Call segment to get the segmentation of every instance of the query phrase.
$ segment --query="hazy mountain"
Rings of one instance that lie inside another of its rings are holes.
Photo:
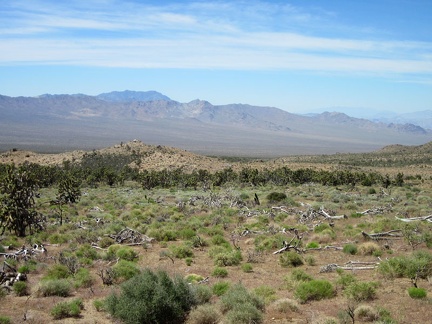
[[[106,101],[119,102],[142,101],[147,101],[166,100],[168,101],[172,99],[158,92],[154,91],[134,91],[126,90],[124,91],[115,91],[107,93],[102,93],[95,97]]]
[[[204,154],[254,156],[283,156],[297,154],[324,154],[340,152],[364,152],[378,149],[389,144],[418,145],[432,140],[432,134],[421,127],[409,124],[375,122],[365,119],[351,117],[345,114],[327,112],[311,116],[304,116],[290,113],[274,107],[260,107],[243,104],[215,105],[203,100],[195,100],[188,103],[180,103],[156,92],[142,92],[125,91],[91,96],[81,94],[73,95],[44,95],[37,97],[14,97],[0,96],[0,151],[14,147],[42,151],[57,151],[75,149],[89,149],[103,147],[137,138],[148,144],[157,144],[173,146]]]

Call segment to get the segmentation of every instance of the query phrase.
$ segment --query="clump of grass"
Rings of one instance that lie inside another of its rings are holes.
[[[373,300],[376,296],[376,292],[377,284],[373,282],[353,282],[345,288],[344,293],[348,298],[353,300],[357,302],[364,301]]]
[[[245,287],[240,284],[236,284],[227,291],[221,298],[221,311],[226,314],[226,317],[229,323],[261,323],[263,319],[264,303],[261,299],[254,294],[250,293]]]
[[[294,252],[290,251],[289,251],[280,255],[279,260],[280,265],[283,267],[296,267],[300,266],[304,264],[303,260],[300,255]]]
[[[200,305],[196,308],[192,310],[189,314],[186,324],[206,324],[219,323],[222,317],[222,315],[220,311],[212,305],[208,304],[203,304],[205,305]]]
[[[311,249],[319,248],[319,243],[314,241],[310,242],[306,245],[306,248]]]
[[[409,289],[408,287],[408,293],[411,298],[419,299],[426,298],[427,294],[426,290],[423,288],[410,287]]]
[[[69,302],[61,302],[55,305],[51,310],[51,314],[55,320],[62,319],[72,317],[79,317],[80,314],[82,309],[84,309],[84,305],[82,300],[80,299],[75,299]]]
[[[172,253],[173,256],[179,259],[192,258],[194,255],[192,250],[191,247],[185,244],[181,244],[179,245],[171,245],[169,248]]]
[[[305,303],[311,300],[319,300],[323,299],[332,298],[335,294],[335,290],[333,286],[329,281],[323,280],[310,280],[312,281],[301,282],[297,287],[294,293],[294,295],[301,303]]]
[[[242,271],[248,273],[253,272],[253,265],[252,267],[251,263],[245,263],[241,265],[241,267]]]
[[[376,243],[372,242],[367,242],[360,244],[358,247],[358,253],[362,255],[372,255],[376,253],[381,250],[380,246]]]
[[[358,250],[356,245],[354,244],[348,243],[350,244],[345,244],[343,247],[343,252],[348,254],[353,255],[357,254],[357,252]]]
[[[371,322],[375,321],[379,319],[379,316],[378,311],[371,306],[367,305],[359,305],[354,311],[354,315],[356,320],[357,319],[364,322]]]
[[[229,282],[221,281],[216,283],[215,283],[212,288],[213,293],[218,296],[221,296],[227,292],[230,286]]]
[[[297,301],[292,299],[287,298],[283,298],[283,299],[276,300],[270,307],[272,309],[282,314],[286,314],[292,312],[298,312],[299,310],[299,305]]]
[[[216,277],[223,278],[228,276],[228,272],[225,268],[219,267],[217,267],[213,270],[212,275],[212,276]]]
[[[68,280],[64,279],[53,279],[51,280],[46,280],[42,281],[38,290],[38,295],[43,297],[52,296],[66,297],[70,295],[71,293],[71,288],[72,288],[71,284]]]
[[[13,284],[13,289],[14,293],[18,296],[26,296],[29,294],[29,290],[26,282],[22,281],[18,281]]]
[[[256,287],[253,291],[253,293],[262,299],[265,303],[267,305],[276,300],[276,291],[272,288],[268,286],[264,285],[263,285]]]

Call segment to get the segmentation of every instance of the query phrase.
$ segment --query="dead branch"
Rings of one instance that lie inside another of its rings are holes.
[[[392,205],[390,204],[386,205],[388,206],[375,207],[368,209],[362,212],[358,212],[358,214],[367,215],[372,215],[383,214],[392,210]]]
[[[380,240],[395,239],[399,239],[403,236],[402,234],[402,230],[390,230],[392,231],[377,233],[370,233],[370,234],[363,231],[362,230],[362,234],[365,238],[373,240]]]
[[[356,270],[372,270],[376,268],[378,266],[379,262],[369,262],[353,261],[349,261],[340,267],[338,264],[329,264],[321,267],[319,272],[321,273],[325,273],[332,272],[338,269],[355,271]]]
[[[428,215],[428,216],[417,217],[407,218],[400,218],[396,216],[394,217],[397,219],[404,222],[422,221],[427,221],[432,223],[432,215]]]
[[[298,253],[301,253],[305,251],[303,249],[302,251],[299,247],[300,244],[303,236],[299,234],[298,230],[294,228],[294,232],[295,236],[288,242],[284,241],[283,243],[283,247],[280,249],[272,253],[274,254],[274,255],[288,250],[293,249]],[[295,242],[294,243],[294,244],[291,243]]]
[[[327,219],[333,220],[336,219],[346,219],[347,217],[346,215],[332,216],[328,214],[330,213],[328,213],[322,208],[321,208],[318,213],[325,217]]]
[[[151,238],[135,230],[129,228],[125,228],[118,233],[113,235],[107,235],[110,237],[115,240],[116,243],[123,244],[127,244],[138,245],[146,243],[150,243],[154,241],[154,238]]]

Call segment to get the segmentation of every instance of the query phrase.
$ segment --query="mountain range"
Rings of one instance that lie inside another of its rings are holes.
[[[271,157],[306,154],[330,154],[338,152],[369,152],[390,144],[419,145],[432,140],[432,131],[415,123],[399,123],[393,120],[375,121],[362,118],[355,118],[339,112],[327,112],[311,115],[294,114],[274,107],[261,107],[244,104],[213,105],[205,100],[194,100],[188,103],[181,103],[155,91],[116,91],[93,96],[81,94],[65,95],[55,95],[47,94],[36,97],[16,97],[0,96],[0,150],[8,150],[12,148],[25,149],[42,152],[57,152],[75,149],[96,149],[136,138],[148,144],[173,146],[203,154],[214,155],[262,157]]]

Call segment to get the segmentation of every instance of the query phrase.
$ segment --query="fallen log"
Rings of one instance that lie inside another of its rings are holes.
[[[337,219],[345,219],[349,218],[345,215],[332,216],[328,214],[325,210],[321,208],[318,213],[325,217],[327,219],[332,219],[330,220]]]
[[[392,231],[377,233],[370,233],[370,234],[363,231],[362,230],[362,235],[366,238],[374,240],[379,240],[396,239],[400,239],[402,236],[403,238],[402,231],[403,230],[390,230]]]
[[[352,261],[348,261],[345,265],[331,264],[326,265],[321,267],[319,272],[322,273],[326,273],[335,271],[338,269],[355,271],[356,270],[371,270],[376,269],[376,268],[379,264],[379,262],[370,262]]]
[[[428,215],[428,216],[417,217],[409,218],[400,218],[396,216],[394,217],[397,219],[404,222],[422,221],[427,221],[432,223],[432,215]]]

